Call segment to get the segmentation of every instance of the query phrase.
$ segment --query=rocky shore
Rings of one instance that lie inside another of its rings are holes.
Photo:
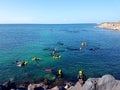
[[[120,90],[120,81],[115,79],[112,75],[105,75],[100,78],[91,78],[87,79],[87,80],[83,86],[81,86],[80,82],[79,84],[79,79],[76,83],[68,82],[63,79],[58,79],[53,82],[49,82],[45,81],[40,83],[27,83],[24,85],[20,84],[22,85],[16,85],[15,82],[10,82],[10,81],[1,85],[0,86],[0,90]]]
[[[97,28],[102,28],[112,30],[119,30],[120,32],[120,22],[106,22],[102,23],[99,25],[95,27]]]

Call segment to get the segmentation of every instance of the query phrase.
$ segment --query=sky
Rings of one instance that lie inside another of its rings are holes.
[[[120,21],[120,0],[0,0],[0,22],[1,24],[6,23],[4,24],[19,23],[27,23],[48,24],[55,24],[74,23],[94,23],[109,22]]]

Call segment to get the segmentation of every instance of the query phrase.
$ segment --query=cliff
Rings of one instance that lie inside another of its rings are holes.
[[[95,27],[99,28],[102,28],[112,30],[119,30],[120,32],[120,22],[106,22],[102,23],[99,25]]]

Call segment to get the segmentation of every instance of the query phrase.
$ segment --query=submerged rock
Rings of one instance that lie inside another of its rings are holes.
[[[64,44],[65,43],[59,42],[57,42],[57,44],[63,46]]]
[[[80,83],[79,84],[79,80],[71,90],[82,90],[82,87]],[[70,89],[69,88],[69,90],[70,90]]]
[[[53,70],[51,68],[47,68],[46,67],[45,72],[50,72],[50,74]]]
[[[51,73],[47,74],[43,77],[47,80],[51,80],[49,81],[54,80],[55,80],[56,76]]]
[[[66,47],[67,50],[74,51],[79,51],[79,48],[71,47]]]
[[[48,50],[49,51],[54,50],[52,48],[48,47],[47,47],[42,50]]]
[[[92,51],[95,51],[101,49],[98,47],[93,47],[88,50]]]

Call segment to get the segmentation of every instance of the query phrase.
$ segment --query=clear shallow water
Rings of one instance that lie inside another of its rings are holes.
[[[43,25],[34,25],[36,24],[26,25],[23,24],[19,25],[0,25],[0,78],[0,82],[4,82],[10,80],[8,79],[14,78],[17,82],[21,81],[34,79],[39,78],[45,78],[51,74],[49,73],[44,72],[45,68],[51,68],[55,71],[59,70],[57,69],[62,69],[64,75],[67,80],[76,80],[77,75],[79,70],[82,69],[87,76],[88,77],[96,77],[101,76],[108,73],[113,75],[115,78],[120,79],[119,74],[120,76],[120,69],[119,71],[120,65],[120,32],[118,31],[107,30],[95,28],[92,28],[97,25],[95,24],[69,24]],[[53,59],[50,55],[49,57],[50,50],[42,50],[45,48],[57,48],[57,50],[62,50],[66,51],[64,52],[57,53],[63,57],[60,59]],[[28,61],[28,66],[23,68],[17,67],[15,64],[11,63],[17,60],[20,61],[24,61],[24,60]],[[72,51],[67,48],[72,48],[79,49],[81,46],[81,42],[84,41],[88,44],[86,45],[88,46],[84,47],[82,51],[76,50]],[[38,57],[43,59],[38,63],[35,62],[30,59],[33,57]],[[100,48],[95,51],[90,51],[89,49],[93,47]],[[57,43],[57,42],[61,42],[65,44],[63,46],[58,44]]]

